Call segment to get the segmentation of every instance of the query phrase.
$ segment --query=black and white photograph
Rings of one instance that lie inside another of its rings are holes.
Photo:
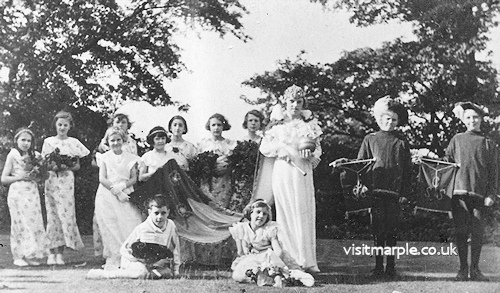
[[[0,290],[10,292],[500,292],[500,50],[500,0],[483,0],[0,0]]]

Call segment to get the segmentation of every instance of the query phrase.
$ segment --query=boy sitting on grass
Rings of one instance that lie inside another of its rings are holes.
[[[168,207],[167,199],[163,194],[158,194],[147,200],[148,217],[144,222],[137,226],[125,241],[121,247],[120,252],[122,256],[120,270],[109,271],[92,269],[86,277],[90,279],[109,278],[129,278],[133,279],[150,278],[157,279],[175,277],[179,275],[180,257],[180,249],[179,238],[176,231],[176,227],[173,221],[167,218],[170,211]],[[173,256],[173,268],[170,267],[170,261]]]

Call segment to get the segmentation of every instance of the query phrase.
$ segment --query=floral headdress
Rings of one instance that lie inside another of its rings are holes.
[[[474,103],[470,102],[458,102],[460,103],[456,103],[454,109],[452,110],[455,116],[461,120],[463,123],[463,117],[465,110],[470,109],[474,110],[481,118],[487,115],[488,115],[487,110],[487,109]]]

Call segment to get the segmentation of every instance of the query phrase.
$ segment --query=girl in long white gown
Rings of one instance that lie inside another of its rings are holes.
[[[295,85],[285,90],[286,109],[285,113],[279,113],[281,108],[276,108],[278,113],[274,115],[276,118],[272,127],[266,131],[260,149],[261,153],[267,157],[276,157],[272,172],[272,192],[274,196],[276,211],[276,221],[281,228],[279,237],[284,247],[298,263],[302,268],[309,272],[319,272],[316,257],[316,239],[315,218],[316,214],[315,201],[315,191],[313,181],[313,167],[317,166],[321,154],[320,139],[322,132],[316,120],[312,118],[312,112],[303,109],[305,102],[304,91]],[[302,148],[302,142],[305,138],[309,138],[315,147],[314,151],[310,148]]]
[[[100,184],[96,193],[95,206],[95,214],[97,222],[103,242],[103,255],[106,259],[105,269],[109,270],[118,269],[120,262],[120,247],[123,242],[127,238],[134,228],[142,222],[142,217],[139,209],[129,202],[129,194],[133,192],[133,186],[137,180],[137,168],[140,158],[137,156],[122,150],[123,142],[127,140],[127,136],[121,128],[116,127],[112,127],[106,131],[105,139],[111,150],[99,156],[98,160],[99,164],[99,178]]]

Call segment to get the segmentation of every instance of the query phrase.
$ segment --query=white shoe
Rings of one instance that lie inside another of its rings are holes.
[[[291,270],[290,273],[290,277],[294,279],[299,280],[303,285],[307,287],[311,287],[314,286],[314,281],[315,283],[314,277],[308,273],[304,272],[300,270]]]
[[[47,260],[47,265],[56,265],[56,258],[54,254],[49,254]]]
[[[22,259],[17,259],[15,260],[14,260],[13,264],[16,266],[21,267],[25,267],[30,265],[24,260]]]
[[[62,254],[58,254],[57,253],[56,258],[55,260],[57,265],[65,265],[65,263],[63,259]]]

